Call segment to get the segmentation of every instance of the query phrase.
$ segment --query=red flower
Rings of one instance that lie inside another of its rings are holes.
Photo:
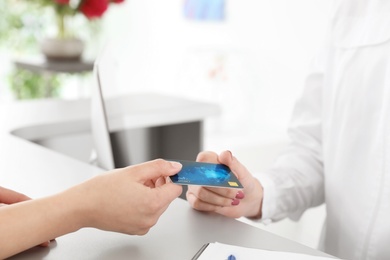
[[[69,4],[70,0],[54,0],[56,3],[61,4]]]
[[[101,17],[103,14],[107,9],[109,4],[109,0],[83,0],[80,6],[80,10],[86,17],[90,19],[95,18]]]
[[[121,3],[125,1],[123,0],[111,0],[111,2],[116,3]]]

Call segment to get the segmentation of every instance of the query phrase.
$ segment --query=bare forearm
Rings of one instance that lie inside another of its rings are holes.
[[[133,235],[141,235],[146,234],[173,200],[179,196],[182,191],[182,187],[171,183],[161,183],[154,187],[156,180],[160,180],[177,173],[181,168],[180,164],[159,159],[141,164],[115,170],[95,177],[54,196],[14,204],[0,208],[0,259],[8,257],[49,240],[78,230],[83,227],[90,227]]]
[[[77,208],[70,204],[72,200],[69,199],[69,194],[62,193],[57,195],[45,198],[23,202],[0,208],[0,243],[1,247],[0,254],[0,259],[8,257],[40,244],[44,242],[68,233],[76,231],[80,228],[77,213]]]

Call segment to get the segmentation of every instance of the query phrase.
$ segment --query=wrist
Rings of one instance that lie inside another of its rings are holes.
[[[251,210],[247,215],[246,217],[252,219],[259,219],[262,217],[262,213],[263,193],[263,188],[259,181],[255,178],[254,180],[255,184],[254,191],[253,204],[251,208]]]
[[[65,233],[69,233],[74,232],[84,227],[86,227],[87,219],[86,207],[83,204],[83,199],[82,195],[78,190],[77,186],[56,195],[56,199],[58,204],[62,209],[62,219],[66,221],[66,228]]]

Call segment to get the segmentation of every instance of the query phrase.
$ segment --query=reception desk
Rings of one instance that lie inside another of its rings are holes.
[[[192,209],[186,201],[178,198],[169,207],[154,227],[144,236],[131,236],[87,228],[58,238],[47,248],[36,247],[15,256],[11,259],[152,259],[190,259],[203,244],[210,242],[220,242],[230,244],[264,249],[296,252],[320,256],[325,254],[292,241],[277,236],[239,221],[214,214],[198,212]],[[22,192],[34,198],[45,196],[58,192],[92,177],[102,173],[102,169],[24,139],[35,138],[38,134],[43,136],[53,134],[54,126],[59,124],[63,127],[73,122],[78,130],[88,127],[84,121],[88,116],[87,104],[76,101],[71,105],[66,101],[51,100],[39,102],[25,102],[18,104],[0,105],[0,185],[12,189]],[[31,129],[35,129],[36,133],[32,133]],[[66,108],[67,112],[60,110]]]
[[[221,114],[220,107],[214,104],[158,94],[140,93],[105,99],[108,121],[116,167],[122,167],[156,158],[164,158],[188,160],[193,160],[199,151],[203,150],[203,123],[205,119]],[[26,101],[10,104],[5,104],[0,107],[0,117],[2,121],[3,129],[14,135],[65,153],[70,156],[87,161],[92,149],[90,114],[91,103],[89,99],[68,100],[46,99],[47,100]],[[70,137],[75,137],[77,149],[72,149]],[[84,154],[79,155],[81,150]]]

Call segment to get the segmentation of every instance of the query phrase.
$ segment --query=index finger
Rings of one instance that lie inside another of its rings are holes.
[[[160,186],[154,189],[154,190],[158,192],[159,196],[158,194],[159,201],[160,201],[167,206],[175,199],[181,194],[183,189],[181,185],[177,185],[172,183],[167,183],[165,184]]]
[[[230,151],[223,151],[219,156],[219,160],[220,160],[222,164],[224,164],[229,167],[236,176],[237,176],[239,180],[243,178],[245,176],[240,176],[243,174],[240,174],[248,171],[245,166],[238,161],[236,157],[234,157]]]

